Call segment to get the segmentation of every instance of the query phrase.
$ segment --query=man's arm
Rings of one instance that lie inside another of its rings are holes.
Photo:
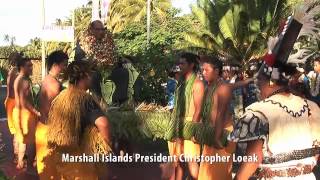
[[[220,140],[221,140],[221,138],[223,131],[225,119],[228,109],[229,108],[232,95],[232,93],[231,88],[227,85],[221,85],[217,90],[218,107],[217,112],[217,117],[215,121],[215,135],[214,140],[215,138],[215,144],[214,146],[219,149],[223,148],[223,146]]]
[[[21,80],[21,88],[19,90],[19,96],[21,105],[27,109],[32,113],[36,115],[36,116],[40,116],[40,112],[35,109],[31,102],[28,101],[30,101],[29,96],[30,98],[30,84],[29,82],[25,80]]]
[[[242,163],[236,175],[236,180],[247,180],[254,174],[256,170],[262,162],[263,158],[262,150],[263,146],[263,140],[255,140],[253,141],[249,141],[248,144],[246,154],[248,156],[257,156],[258,162],[248,162]]]
[[[204,94],[205,89],[204,86],[203,82],[199,80],[196,80],[194,84],[193,90],[193,94],[194,102],[195,111],[193,115],[193,122],[200,122],[200,118],[202,107],[203,100]]]
[[[238,88],[243,87],[247,85],[251,82],[254,81],[254,78],[248,78],[248,79],[236,82],[237,83],[232,84],[232,88],[233,90]]]
[[[105,116],[101,116],[99,117],[95,120],[95,124],[99,131],[101,135],[107,144],[111,147],[111,139],[110,128],[111,130],[110,124],[108,120]]]

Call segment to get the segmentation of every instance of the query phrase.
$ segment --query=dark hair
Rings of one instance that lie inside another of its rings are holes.
[[[214,68],[219,70],[219,76],[223,75],[222,74],[223,65],[222,61],[221,61],[215,56],[202,56],[201,59],[202,63],[206,63],[212,65]]]
[[[186,59],[186,61],[189,65],[194,64],[193,71],[196,72],[199,70],[199,61],[197,61],[201,58],[199,56],[192,53],[186,52],[180,54],[180,58]]]
[[[22,53],[17,52],[13,52],[9,55],[8,60],[10,65],[15,66],[16,66],[18,61],[20,61],[23,57]]]
[[[297,71],[296,66],[293,64],[286,64],[278,62],[277,62],[275,67],[279,69],[278,70],[280,74],[285,73],[286,76],[290,76],[290,77],[294,75]],[[289,79],[287,79],[281,76],[279,80],[272,80],[275,84],[279,86],[283,86],[287,87],[289,82]],[[264,78],[271,80],[271,76],[268,75],[264,73],[262,73]]]
[[[75,85],[82,79],[86,78],[86,77],[92,73],[93,69],[92,65],[87,61],[83,60],[78,60],[70,63],[67,68],[65,75],[66,75],[65,79],[69,80],[69,83]]]
[[[56,51],[55,51],[50,54],[47,59],[47,69],[50,70],[54,64],[59,64],[69,59],[68,55],[62,51],[60,50]]]
[[[31,59],[23,57],[22,57],[18,59],[17,58],[16,65],[17,69],[18,67],[18,71],[22,70],[21,69],[21,67],[25,66],[27,62],[30,62],[31,60]]]
[[[319,62],[320,64],[320,55],[318,58],[314,59],[314,62]]]

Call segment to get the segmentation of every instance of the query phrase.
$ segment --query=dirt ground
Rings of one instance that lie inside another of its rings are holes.
[[[116,163],[110,165],[110,179],[115,180],[152,180],[169,179],[166,177],[170,176],[172,169],[170,164],[164,163],[163,164],[157,163]],[[12,140],[12,136],[10,135],[6,121],[0,121],[0,131],[2,135],[2,138],[4,146],[3,150],[6,155],[6,160],[0,164],[0,169],[10,178],[17,180],[38,180],[38,177],[29,175],[26,173],[26,169],[20,170],[16,170],[15,165],[12,160],[13,158],[12,152],[13,152]]]

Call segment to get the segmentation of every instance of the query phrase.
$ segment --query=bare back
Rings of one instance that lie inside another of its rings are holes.
[[[14,82],[18,75],[16,68],[11,69],[8,73],[7,82],[7,97],[10,98],[15,98],[14,87]]]
[[[22,75],[18,75],[14,82],[14,89],[15,103],[15,107],[21,109],[30,109],[30,106],[33,107],[32,105],[31,86],[30,82],[27,78]]]
[[[48,122],[47,121],[48,115],[51,105],[51,104],[55,97],[59,94],[62,89],[61,88],[61,83],[50,75],[46,76],[41,85],[40,93],[39,98],[40,112],[42,115],[41,121],[44,123]]]

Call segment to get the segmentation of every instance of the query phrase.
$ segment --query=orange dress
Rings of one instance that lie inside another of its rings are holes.
[[[204,156],[213,156],[217,155],[223,157],[223,156],[227,157],[228,156],[230,157],[228,161],[226,162],[213,162],[211,165],[210,162],[201,162],[199,172],[198,180],[231,180],[232,178],[232,155],[235,151],[236,145],[234,142],[228,142],[228,145],[224,148],[219,150],[209,146],[205,145],[204,146],[202,154]],[[230,132],[233,130],[233,123],[230,121],[225,125],[225,129]]]
[[[39,176],[40,180],[45,179],[47,178],[44,173],[45,164],[44,162],[44,158],[49,154],[49,150],[47,147],[47,132],[48,128],[47,125],[44,124],[39,121],[37,124],[36,129],[35,135],[36,147],[36,157],[37,169]]]
[[[15,134],[15,130],[13,120],[12,113],[13,115],[13,109],[15,106],[15,99],[13,98],[6,98],[5,103],[4,103],[7,115],[7,118],[9,130],[11,134]]]
[[[18,143],[28,144],[36,142],[35,141],[35,134],[36,122],[36,118],[29,110],[25,109],[21,109],[14,107],[13,110],[12,116],[14,125],[16,138]]]

